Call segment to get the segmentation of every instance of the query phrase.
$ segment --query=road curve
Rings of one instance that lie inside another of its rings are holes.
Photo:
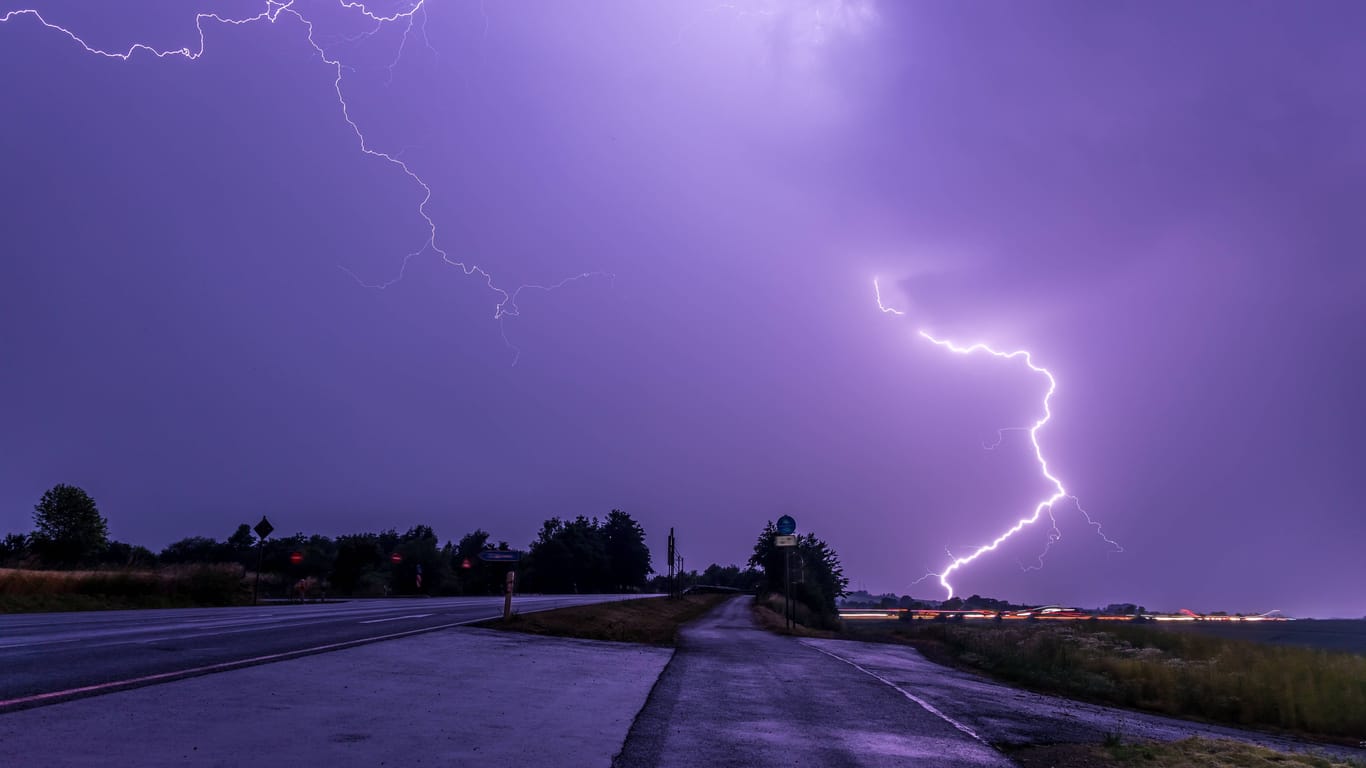
[[[0,615],[0,713],[91,695],[332,650],[471,623],[501,615],[502,597],[464,597],[456,598],[361,600],[322,604],[293,604],[253,607],[56,613]],[[514,611],[525,612],[622,599],[616,595],[574,595],[570,596],[526,596],[514,598]]]

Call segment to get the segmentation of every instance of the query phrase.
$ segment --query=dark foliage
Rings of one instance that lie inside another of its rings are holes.
[[[74,486],[59,484],[45,492],[34,510],[35,529],[29,538],[29,547],[48,564],[73,565],[96,561],[108,546],[107,520],[101,516],[93,499],[83,490]]]
[[[769,521],[757,539],[753,553],[748,562],[751,567],[761,569],[764,575],[764,587],[767,592],[783,593],[784,579],[789,567],[793,584],[793,597],[826,623],[834,621],[838,615],[836,600],[845,594],[848,583],[837,555],[834,550],[812,533],[799,536],[797,547],[779,548],[773,543],[777,532],[774,521]],[[789,557],[788,550],[792,550],[790,566],[784,559]]]

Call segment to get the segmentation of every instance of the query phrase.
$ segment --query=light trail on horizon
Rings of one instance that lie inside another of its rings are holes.
[[[346,66],[340,58],[329,57],[326,47],[315,39],[315,21],[295,6],[297,0],[264,0],[264,10],[256,14],[239,18],[224,17],[215,12],[196,12],[194,22],[198,37],[198,46],[160,49],[144,42],[134,42],[124,51],[108,51],[91,45],[68,27],[51,22],[37,8],[12,9],[0,16],[0,25],[29,16],[45,28],[61,33],[93,55],[127,61],[140,52],[159,58],[178,57],[194,62],[206,54],[205,21],[220,25],[243,26],[260,23],[277,23],[284,14],[302,23],[308,45],[335,73],[332,83],[343,120],[355,135],[362,153],[396,167],[419,187],[423,196],[416,210],[426,225],[426,237],[419,248],[403,256],[396,275],[380,282],[367,282],[349,268],[339,264],[338,268],[366,289],[384,290],[402,280],[412,259],[430,251],[446,264],[460,269],[465,276],[477,276],[498,298],[492,319],[498,321],[503,341],[514,353],[513,366],[520,357],[520,350],[508,340],[502,321],[507,317],[520,317],[517,299],[523,290],[553,291],[575,281],[596,277],[615,278],[611,273],[598,271],[582,272],[549,284],[522,284],[510,290],[495,285],[493,275],[478,265],[457,259],[438,243],[438,227],[428,210],[433,194],[431,186],[398,154],[372,148],[364,132],[353,117],[342,86]],[[390,79],[403,51],[417,14],[422,13],[422,34],[426,37],[426,0],[413,0],[406,10],[396,10],[387,15],[371,11],[367,3],[356,0],[337,0],[337,7],[345,12],[353,12],[375,23],[374,29],[351,39],[367,38],[391,23],[407,23],[396,58],[388,67]]]
[[[1039,568],[1054,543],[1062,538],[1052,509],[1059,501],[1070,500],[1100,538],[1119,552],[1123,552],[1123,547],[1105,535],[1100,524],[1082,507],[1076,496],[1068,492],[1060,479],[1051,473],[1038,439],[1038,431],[1052,419],[1051,400],[1057,389],[1057,382],[1051,371],[1035,364],[1030,351],[1001,352],[984,343],[962,346],[950,340],[938,338],[920,328],[918,335],[935,345],[957,354],[966,356],[981,352],[1006,360],[1022,359],[1029,370],[1043,376],[1048,382],[1048,388],[1042,400],[1043,414],[1030,428],[1006,428],[998,431],[998,440],[988,450],[999,445],[1005,431],[1020,429],[1028,432],[1040,473],[1054,488],[1054,492],[1035,506],[1032,514],[1021,519],[989,543],[978,547],[968,556],[956,557],[950,553],[951,562],[943,571],[929,573],[920,580],[934,575],[951,599],[954,595],[954,588],[947,578],[954,572],[990,552],[996,551],[999,546],[1026,527],[1035,524],[1046,511],[1052,523],[1052,529],[1044,549],[1039,556]],[[875,297],[879,310],[886,314],[906,316],[904,311],[886,305],[883,300],[878,279],[874,278]],[[1037,566],[1029,566],[1024,570],[1034,570]]]

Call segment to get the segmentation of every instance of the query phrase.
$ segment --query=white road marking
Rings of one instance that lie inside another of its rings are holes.
[[[372,624],[407,619],[424,618],[433,615],[432,613],[427,613],[423,614],[419,614],[369,620],[357,622],[361,624]]]
[[[151,675],[4,700],[0,700],[0,711],[18,705],[31,704],[86,693],[92,693],[116,688],[238,668],[264,662],[288,659],[319,652],[336,650],[374,642],[456,627],[497,617],[486,617],[378,636],[334,643],[307,648]]]
[[[856,663],[817,646],[803,642],[802,644],[826,655],[845,663],[887,685],[932,714],[940,718],[977,741],[991,748],[991,746],[969,727],[951,718],[928,702],[918,697],[889,680],[863,667]]]

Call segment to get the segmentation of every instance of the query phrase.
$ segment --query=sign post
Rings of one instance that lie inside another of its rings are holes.
[[[506,575],[506,585],[503,618],[505,622],[511,618],[511,608],[515,579],[515,570],[509,569]]]
[[[256,573],[253,589],[253,605],[257,604],[258,600],[260,575],[263,564],[264,542],[267,536],[274,530],[274,527],[263,514],[262,520],[253,528],[258,536],[258,567]]]
[[[789,515],[783,515],[777,521],[775,526],[777,534],[774,538],[774,545],[782,550],[784,554],[784,616],[786,629],[791,630],[795,623],[795,604],[792,596],[791,563],[792,555],[798,544],[798,539],[795,535],[796,525],[795,519]]]

